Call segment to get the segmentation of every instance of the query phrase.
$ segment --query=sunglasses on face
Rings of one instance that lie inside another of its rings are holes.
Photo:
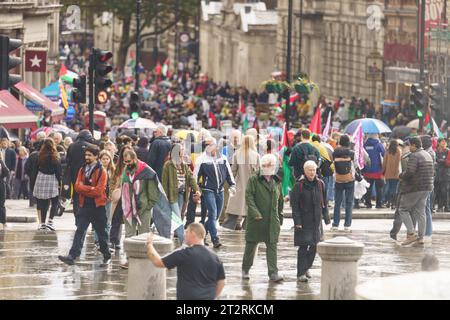
[[[124,164],[131,164],[132,162],[132,160],[124,160],[124,162],[123,160]]]

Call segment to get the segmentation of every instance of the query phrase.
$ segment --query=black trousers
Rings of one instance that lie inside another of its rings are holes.
[[[75,225],[77,225],[77,214],[80,208],[79,205],[79,198],[78,193],[75,192],[75,190],[73,190],[73,211],[75,219]]]
[[[121,241],[122,230],[123,218],[123,212],[122,208],[121,199],[118,203],[114,213],[112,213],[113,215],[111,223],[110,236],[110,243],[114,245],[120,245]]]
[[[90,224],[92,224],[93,228],[97,234],[99,239],[100,250],[106,259],[111,257],[111,253],[109,252],[108,241],[108,236],[106,230],[107,220],[106,211],[104,206],[100,207],[84,207],[79,209],[77,216],[77,229],[73,241],[72,247],[70,250],[69,255],[75,258],[79,257],[84,244],[84,242],[87,230]]]
[[[316,245],[311,245],[309,246],[305,245],[301,245],[303,246],[299,246],[298,250],[297,261],[297,277],[304,275],[311,267],[314,261],[316,254]]]
[[[2,223],[2,224],[6,223],[6,210],[5,206],[6,194],[6,187],[4,182],[0,179],[0,223]]]
[[[41,218],[41,223],[45,223],[46,221],[47,213],[51,203],[50,217],[49,218],[50,220],[54,218],[56,215],[58,211],[59,207],[58,196],[50,199],[36,199],[37,201],[37,208],[40,212]]]
[[[437,182],[436,183],[436,189],[435,187],[436,193],[436,201],[438,205],[438,208],[446,208],[448,207],[449,195],[450,182],[448,181],[439,181]]]
[[[376,191],[376,205],[377,207],[381,207],[382,203],[382,199],[383,193],[382,195],[383,184],[384,186],[383,180],[379,179],[366,179],[370,184],[370,186],[365,195],[364,194],[365,203],[367,207],[371,207],[371,198],[372,194],[373,186],[375,183]]]

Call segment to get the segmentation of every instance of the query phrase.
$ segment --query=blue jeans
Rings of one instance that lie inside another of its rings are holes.
[[[396,197],[399,180],[395,179],[387,179],[386,181],[384,197],[384,201],[386,201],[390,203],[391,205],[395,203],[395,199]]]
[[[431,191],[427,197],[426,202],[425,210],[426,216],[426,225],[425,236],[431,236],[432,234],[432,211],[431,204],[433,195],[433,191]]]
[[[211,235],[211,239],[213,243],[219,242],[219,238],[217,235],[217,231],[216,224],[218,217],[218,215],[221,211],[223,206],[224,196],[223,191],[219,193],[211,192],[213,191],[203,190],[203,198],[206,203],[208,219],[205,223],[205,228],[207,232]]]
[[[181,219],[181,209],[183,205],[184,201],[184,193],[179,193],[178,196],[177,202],[173,203],[170,203],[171,210]],[[175,230],[175,233],[180,241],[181,241],[181,244],[184,240],[184,226],[182,225]]]
[[[334,180],[333,176],[329,176],[327,177],[323,177],[323,180],[325,184],[327,195],[327,201],[334,201]]]
[[[340,209],[344,196],[344,190],[345,192],[345,220],[344,227],[350,227],[352,220],[352,213],[354,198],[354,181],[346,183],[335,183],[335,200],[334,209],[333,226],[338,228],[340,220]]]

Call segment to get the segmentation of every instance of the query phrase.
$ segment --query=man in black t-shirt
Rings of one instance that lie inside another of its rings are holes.
[[[162,258],[160,256],[153,246],[153,234],[150,232],[147,242],[147,253],[148,257],[156,267],[172,269],[177,267],[177,300],[214,300],[219,296],[224,286],[225,273],[222,262],[216,254],[204,246],[204,240],[206,232],[202,224],[198,223],[191,223],[185,231],[185,242],[189,247],[178,249]]]

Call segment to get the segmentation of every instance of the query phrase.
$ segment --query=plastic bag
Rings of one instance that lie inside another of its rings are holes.
[[[367,190],[370,186],[370,184],[364,179],[360,180],[362,181],[355,181],[354,196],[355,199],[360,199],[366,194]]]

